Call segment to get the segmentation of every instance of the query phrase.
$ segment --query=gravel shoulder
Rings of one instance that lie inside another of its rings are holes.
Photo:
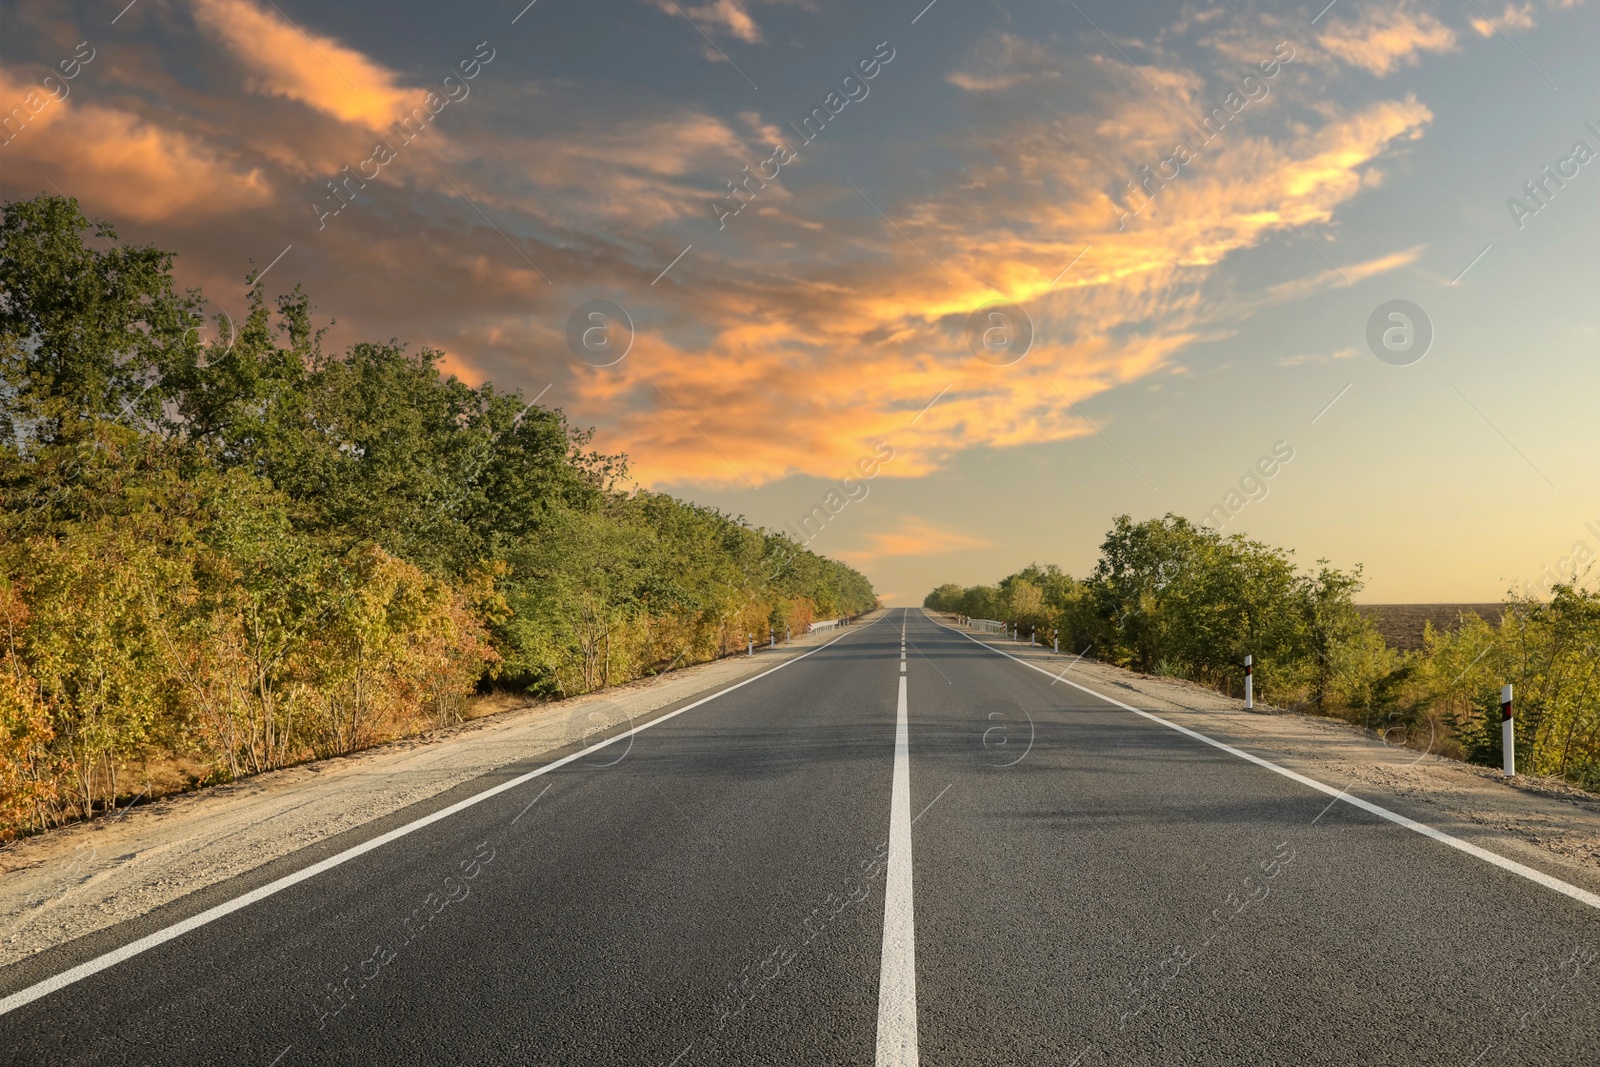
[[[799,637],[790,645],[689,667],[570,700],[509,709],[448,729],[383,745],[346,757],[315,762],[141,805],[120,815],[50,831],[0,848],[0,968],[121,922],[432,797],[494,769],[607,734],[613,728],[647,720],[670,707],[768,669],[829,642],[842,631],[824,631]]]
[[[1241,700],[1227,698],[1206,687],[1178,679],[1150,676],[1021,644],[999,636],[974,633],[958,627],[985,644],[1036,663],[1079,684],[1333,786],[1348,788],[1351,794],[1589,890],[1600,892],[1600,798],[1556,779],[1520,775],[1507,781],[1497,769],[1469,764],[1383,741],[1372,733],[1341,720],[1261,707],[1246,712]]]

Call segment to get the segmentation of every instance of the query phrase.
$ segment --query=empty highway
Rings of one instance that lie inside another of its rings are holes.
[[[1600,910],[1584,890],[1452,844],[1365,806],[1334,783],[1310,783],[1075,685],[1068,657],[1022,663],[915,610],[896,609],[812,652],[589,746],[547,754],[0,972],[0,1062],[7,1064],[616,1064],[688,1067],[698,1064],[1590,1064],[1600,1059]]]

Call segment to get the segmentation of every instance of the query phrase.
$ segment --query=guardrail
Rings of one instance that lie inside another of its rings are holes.
[[[1006,624],[1000,621],[979,619],[969,619],[968,625],[982,632],[993,633],[1004,633],[1006,629]]]
[[[815,621],[808,624],[807,632],[817,632],[831,630],[836,628],[854,625],[861,616],[845,616],[829,620]]]

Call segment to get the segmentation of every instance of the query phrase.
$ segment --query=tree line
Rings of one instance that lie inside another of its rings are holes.
[[[1489,765],[1501,764],[1500,686],[1509,681],[1516,690],[1518,768],[1529,773],[1562,776],[1586,788],[1600,789],[1600,593],[1580,582],[1556,586],[1547,601],[1509,593],[1497,621],[1467,614],[1455,630],[1426,629],[1421,651],[1393,650],[1353,603],[1362,586],[1361,569],[1340,570],[1321,560],[1311,569],[1298,567],[1291,552],[1237,534],[1228,536],[1172,514],[1140,522],[1119,515],[1101,545],[1099,559],[1085,579],[1073,578],[1057,566],[1032,564],[991,586],[941,585],[923,603],[930,610],[1012,623],[1039,642],[1137,671],[1198,681],[1231,695],[1242,694],[1245,655],[1252,655],[1257,697],[1284,707],[1344,717],[1395,743]]]
[[[602,454],[563,414],[487,384],[474,388],[440,370],[441,353],[388,341],[328,352],[311,303],[299,287],[271,302],[254,283],[245,319],[207,318],[203,294],[174,289],[171,252],[122,242],[108,223],[87,220],[71,197],[5,202],[0,227],[0,841],[150,795],[360,749],[413,731],[460,721],[467,700],[491,686],[556,699],[742,650],[748,634],[803,632],[810,620],[870,611],[877,599],[863,574],[735,517],[656,492],[626,490],[626,457]]]

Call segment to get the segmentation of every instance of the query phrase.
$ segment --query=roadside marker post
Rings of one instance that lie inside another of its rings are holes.
[[[747,633],[747,656],[753,656],[753,634]]]
[[[769,649],[775,649],[775,628],[769,628]]]
[[[1515,776],[1515,750],[1514,743],[1515,737],[1513,703],[1513,685],[1508,683],[1502,687],[1501,699],[1503,758],[1503,771],[1506,778]]]
[[[1244,662],[1245,666],[1245,677],[1244,681],[1245,691],[1245,709],[1253,709],[1253,655],[1247,655]]]

